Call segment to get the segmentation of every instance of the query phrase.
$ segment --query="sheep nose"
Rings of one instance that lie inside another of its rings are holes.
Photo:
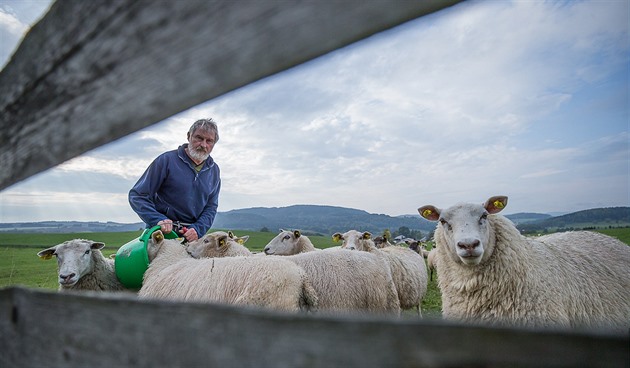
[[[460,241],[456,244],[459,248],[467,250],[471,250],[479,246],[480,243],[479,240],[475,239],[476,240],[468,240]]]
[[[264,253],[268,255],[270,250],[270,248],[268,247],[266,247],[263,249]]]
[[[74,277],[75,275],[75,273],[72,273],[68,275],[63,275],[61,274],[59,275],[60,279],[64,280],[65,281],[66,281]]]

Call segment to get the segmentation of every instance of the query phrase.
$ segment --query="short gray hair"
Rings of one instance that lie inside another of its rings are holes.
[[[219,136],[217,123],[211,118],[209,119],[200,119],[194,122],[190,128],[188,132],[188,136],[191,137],[197,129],[201,129],[206,130],[215,134],[215,143],[219,141]]]

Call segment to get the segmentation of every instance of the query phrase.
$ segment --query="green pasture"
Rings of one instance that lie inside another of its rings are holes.
[[[103,252],[105,256],[115,253],[119,247],[138,237],[142,232],[101,233],[42,234],[0,234],[0,288],[14,285],[55,290],[58,286],[55,258],[45,261],[36,256],[37,252],[68,240],[80,238],[103,242],[106,244]],[[437,275],[433,274],[433,280],[429,282],[427,294],[423,301],[422,309],[425,317],[439,317],[441,313],[441,296],[437,284]],[[236,236],[250,236],[245,244],[252,252],[260,252],[269,241],[278,234],[274,233],[242,231],[233,231]],[[621,228],[617,229],[606,229],[598,231],[617,238],[630,245],[630,228]],[[340,245],[327,236],[308,236],[317,248],[325,248]]]

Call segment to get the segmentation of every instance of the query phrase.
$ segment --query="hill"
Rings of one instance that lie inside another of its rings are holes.
[[[293,205],[295,206],[266,208],[260,207],[234,210],[218,214],[213,227],[227,229],[258,230],[266,228],[274,232],[281,228],[290,229],[298,229],[305,231],[323,234],[331,234],[335,232],[354,229],[379,233],[386,229],[397,230],[401,227],[406,227],[410,229],[428,232],[435,228],[435,224],[420,218],[408,216],[394,217],[382,214],[371,214],[362,210],[331,206],[305,205]]]
[[[394,217],[382,214],[372,214],[362,210],[331,206],[309,205],[295,205],[286,207],[261,207],[241,209],[218,213],[212,228],[219,229],[258,231],[265,228],[272,232],[282,229],[298,229],[306,233],[328,235],[340,231],[344,232],[350,229],[355,229],[379,234],[386,229],[395,232],[402,228],[427,234],[435,229],[435,224],[423,219],[418,215],[407,215]],[[630,226],[630,207],[615,207],[591,209],[554,217],[548,214],[528,213],[520,213],[505,215],[523,232],[528,233],[564,230],[626,227]],[[145,227],[142,223],[125,224],[109,222],[46,221],[48,222],[16,223],[0,223],[0,233],[70,233],[93,232],[115,232],[136,231]]]
[[[111,222],[90,222],[68,221],[43,221],[41,222],[29,222],[7,223],[0,223],[0,233],[23,233],[27,232],[34,233],[70,233],[93,232],[123,232],[140,230],[145,228],[145,224],[140,222],[130,224]]]
[[[630,226],[630,207],[611,207],[609,208],[599,208],[580,211],[564,215],[518,224],[517,227],[520,231],[525,233],[540,232],[565,231],[567,230],[613,228]]]
[[[553,217],[553,216],[548,214],[530,213],[519,213],[515,214],[507,215],[505,216],[510,219],[513,223],[517,225],[523,223],[527,223],[536,221],[543,220]]]

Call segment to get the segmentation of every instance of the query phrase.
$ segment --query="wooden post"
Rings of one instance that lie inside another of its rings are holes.
[[[378,317],[322,316],[282,313],[258,309],[210,304],[138,300],[135,296],[103,293],[63,294],[18,288],[0,289],[0,367],[117,367],[122,366],[151,367],[457,367],[626,367],[630,364],[628,334],[615,335],[602,332],[535,330],[471,326],[435,321],[420,321]]]

